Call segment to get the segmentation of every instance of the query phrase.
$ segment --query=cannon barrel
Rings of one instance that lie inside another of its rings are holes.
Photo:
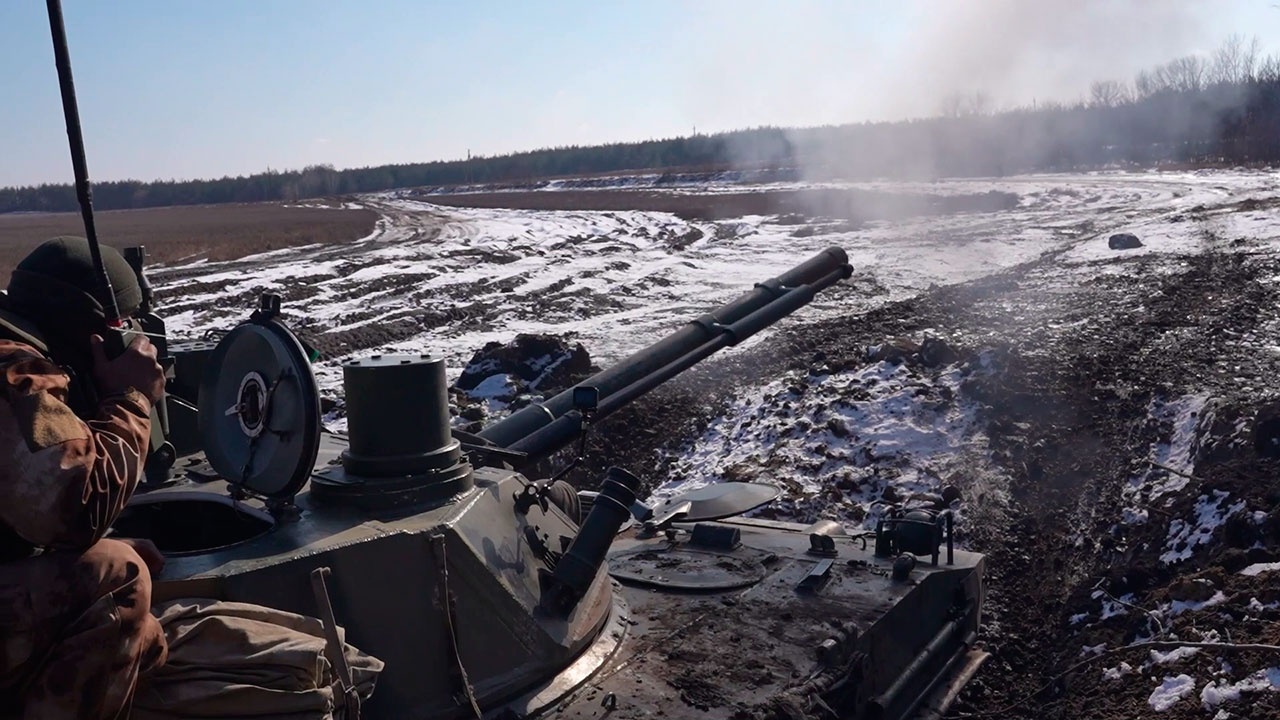
[[[818,292],[851,275],[852,269],[844,249],[833,246],[777,277],[760,283],[739,298],[691,321],[679,330],[580,383],[577,387],[595,387],[599,394],[599,406],[594,417],[603,418],[724,347],[737,344],[811,302]],[[573,405],[573,387],[544,402],[528,406],[481,431],[478,436],[497,446],[524,454],[532,459],[544,457],[568,444],[581,432],[583,418]]]

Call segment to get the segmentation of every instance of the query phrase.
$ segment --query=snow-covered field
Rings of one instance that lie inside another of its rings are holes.
[[[716,222],[688,222],[668,213],[501,210],[444,207],[388,191],[359,201],[384,215],[373,234],[351,245],[298,247],[224,262],[159,267],[152,274],[162,293],[177,299],[166,308],[169,328],[178,337],[227,328],[246,317],[258,292],[282,292],[286,311],[310,340],[398,321],[403,337],[323,358],[315,369],[324,394],[341,397],[341,361],[372,351],[426,353],[446,357],[451,380],[485,342],[508,342],[518,333],[550,333],[585,344],[596,364],[607,366],[831,245],[846,249],[856,274],[783,323],[855,314],[934,286],[963,282],[1051,254],[1059,281],[1067,285],[1098,275],[1127,273],[1135,259],[1166,255],[1173,271],[1181,255],[1212,247],[1203,222],[1181,221],[1196,211],[1227,235],[1247,235],[1272,252],[1280,231],[1269,210],[1241,211],[1235,203],[1278,199],[1280,172],[1198,171],[1169,173],[1102,173],[905,183],[825,184],[821,187],[948,195],[1006,191],[1020,196],[1016,209],[873,222],[855,230],[828,231],[829,225],[815,220],[812,234],[797,238],[796,225],[774,216],[751,216]],[[891,483],[902,497],[931,492],[960,465],[981,465],[982,445],[969,408],[949,402],[960,380],[957,370],[928,379],[929,393],[918,392],[923,379],[909,368],[883,362],[848,372],[778,381],[763,387],[743,388],[735,409],[686,450],[672,477],[658,480],[660,497],[723,479],[744,463],[757,463],[783,485],[796,516],[832,511],[823,490],[837,485],[845,490],[834,504],[858,520]],[[1177,424],[1170,446],[1152,449],[1152,459],[1194,471],[1184,455],[1202,399],[1188,398],[1151,411]],[[1143,504],[1181,487],[1179,477],[1163,475],[1159,482],[1136,477],[1126,492],[1133,522],[1144,518]],[[1221,513],[1207,510],[1176,533],[1181,553]],[[1106,245],[1110,233],[1138,234],[1145,247],[1119,253]],[[813,187],[792,182],[753,186],[762,191]],[[799,409],[779,414],[778,405],[789,393]],[[701,190],[715,192],[742,187],[710,184]],[[862,402],[844,401],[857,386]]]
[[[317,337],[427,313],[448,318],[383,348],[388,350],[441,355],[448,360],[452,378],[476,349],[493,340],[506,341],[518,333],[552,333],[583,342],[603,366],[657,340],[699,314],[725,302],[834,244],[847,250],[856,273],[850,281],[823,294],[798,314],[801,319],[844,315],[914,295],[925,288],[970,280],[1054,252],[1063,274],[1124,273],[1132,260],[1146,255],[1193,253],[1210,246],[1201,224],[1175,221],[1193,209],[1222,216],[1211,220],[1227,232],[1268,240],[1280,235],[1269,208],[1250,212],[1223,208],[1224,204],[1280,198],[1280,172],[1199,171],[1171,173],[1103,173],[907,183],[825,183],[820,187],[950,195],[1005,191],[1021,197],[1016,210],[873,222],[857,230],[828,231],[828,224],[814,222],[812,235],[796,237],[796,225],[773,216],[750,216],[718,222],[688,222],[668,213],[497,210],[446,207],[403,198],[396,191],[366,196],[360,203],[384,214],[373,234],[351,245],[296,247],[225,262],[200,262],[152,269],[155,284],[170,301],[165,319],[175,337],[197,337],[207,330],[229,328],[247,315],[258,292],[282,292],[287,314],[303,319],[307,334]],[[317,366],[323,390],[337,393],[341,388],[340,361],[365,352],[329,356]],[[1120,231],[1136,233],[1146,246],[1120,255],[1107,247],[1107,235]],[[819,186],[779,182],[752,188],[762,191]]]
[[[288,313],[308,319],[307,332],[336,332],[407,317],[424,325],[421,330],[387,346],[389,350],[443,355],[455,376],[474,350],[493,340],[505,341],[522,332],[550,332],[580,341],[605,365],[656,340],[701,313],[731,299],[833,244],[845,248],[856,271],[849,284],[823,294],[800,314],[807,318],[840,315],[910,296],[931,285],[965,281],[1058,250],[1068,251],[1063,267],[1085,265],[1095,272],[1123,272],[1109,265],[1108,231],[1135,231],[1147,244],[1138,254],[1182,252],[1204,244],[1192,223],[1170,224],[1167,217],[1200,206],[1218,206],[1228,199],[1274,198],[1276,175],[1252,172],[1103,174],[895,184],[861,183],[844,187],[949,194],[1010,191],[1022,197],[1016,210],[872,223],[858,230],[826,232],[820,223],[809,237],[794,237],[795,226],[766,215],[716,222],[687,222],[671,214],[639,212],[561,212],[449,208],[382,192],[361,202],[385,215],[374,234],[352,245],[298,247],[225,262],[158,267],[152,272],[160,289],[177,300],[167,307],[169,327],[178,336],[229,327],[247,314],[258,291],[281,291]],[[318,366],[323,388],[340,390],[339,355]],[[699,238],[687,244],[672,242],[691,233]],[[1235,213],[1223,222],[1249,222]],[[802,185],[768,185],[765,189],[807,187]]]

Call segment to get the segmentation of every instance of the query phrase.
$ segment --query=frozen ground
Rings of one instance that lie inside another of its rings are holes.
[[[1280,717],[1276,655],[1208,650],[1109,655],[1141,641],[1280,643],[1280,592],[1273,587],[1280,556],[1280,465],[1251,455],[1248,422],[1260,402],[1280,396],[1280,172],[1221,171],[1053,175],[911,184],[867,183],[839,187],[958,195],[1002,190],[1019,196],[1014,209],[871,222],[856,228],[815,217],[802,224],[773,215],[693,223],[665,213],[501,210],[445,207],[391,192],[356,200],[384,216],[375,234],[351,245],[298,248],[233,261],[161,268],[153,274],[177,334],[228,327],[247,315],[259,291],[282,292],[291,322],[326,354],[316,370],[326,396],[340,396],[342,359],[380,350],[444,355],[455,378],[475,349],[523,333],[551,333],[582,343],[604,367],[833,244],[849,251],[854,277],[692,378],[617,420],[624,433],[601,428],[600,452],[648,477],[659,497],[726,479],[759,479],[783,486],[783,500],[761,512],[803,520],[828,517],[869,528],[885,502],[938,504],[947,485],[963,493],[958,509],[965,544],[989,554],[991,585],[985,639],[994,656],[965,697],[971,711],[1019,706],[1001,717]],[[882,360],[867,348],[907,347],[928,337],[944,338],[957,356],[935,363],[910,350]],[[1045,683],[1081,658],[1081,647],[1107,659],[1066,688]],[[1112,232],[1134,232],[1145,246],[1123,252],[1107,247]],[[741,187],[713,183],[672,192],[727,192]],[[795,189],[785,182],[756,189]]]
[[[1067,266],[1105,261],[1107,229],[1133,230],[1148,240],[1143,253],[1178,253],[1201,243],[1194,224],[1168,224],[1166,218],[1229,198],[1271,197],[1268,176],[1254,173],[1051,176],[994,181],[960,181],[901,185],[902,191],[953,194],[1008,190],[1022,196],[1017,210],[873,223],[859,230],[827,233],[819,222],[809,237],[796,237],[797,226],[766,215],[716,222],[687,222],[670,214],[637,212],[558,212],[448,208],[385,193],[360,200],[385,216],[375,233],[354,245],[300,247],[218,263],[199,263],[158,268],[153,275],[169,298],[167,319],[176,335],[230,326],[246,315],[260,291],[280,292],[302,330],[331,352],[319,369],[324,389],[336,392],[342,383],[335,365],[351,350],[362,351],[369,345],[360,330],[379,324],[391,326],[381,347],[443,355],[455,376],[473,350],[492,340],[505,341],[518,332],[547,332],[582,341],[600,363],[609,363],[655,340],[691,318],[750,289],[751,284],[775,276],[830,244],[848,251],[856,274],[847,285],[822,295],[802,313],[805,318],[838,316],[914,295],[931,285],[961,282],[1025,262],[1052,250],[1074,249]],[[890,191],[896,186],[873,183],[847,186]],[[804,185],[769,185],[770,190]]]

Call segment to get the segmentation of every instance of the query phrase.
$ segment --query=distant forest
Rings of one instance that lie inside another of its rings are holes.
[[[1261,56],[1257,40],[1233,36],[1208,56],[1188,55],[1140,73],[1130,81],[1109,80],[1092,83],[1088,97],[1073,103],[1047,103],[998,111],[983,92],[947,97],[937,116],[923,119],[792,129],[767,127],[718,134],[585,147],[560,147],[489,157],[339,170],[321,164],[298,171],[270,171],[245,177],[182,181],[111,181],[94,183],[94,207],[102,210],[236,202],[283,201],[411,187],[524,182],[553,177],[631,171],[797,168],[810,179],[933,178],[951,176],[996,176],[1038,171],[1059,171],[1181,163],[1204,164],[1251,164],[1280,162],[1280,56]],[[0,189],[0,211],[75,211],[78,207],[72,184]]]

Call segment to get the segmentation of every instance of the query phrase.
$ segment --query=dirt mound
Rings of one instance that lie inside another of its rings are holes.
[[[528,404],[546,399],[584,380],[599,369],[593,365],[586,349],[579,343],[571,344],[559,337],[542,334],[520,334],[510,343],[490,342],[474,354],[451,389],[451,399],[457,403],[456,411],[463,429],[473,432]]]
[[[571,346],[561,338],[543,334],[519,334],[512,342],[505,344],[494,341],[487,344],[473,355],[456,382],[458,388],[469,391],[474,390],[486,380],[496,375],[518,378],[523,389],[550,395],[569,387],[590,375],[593,369],[589,353],[579,342]]]

